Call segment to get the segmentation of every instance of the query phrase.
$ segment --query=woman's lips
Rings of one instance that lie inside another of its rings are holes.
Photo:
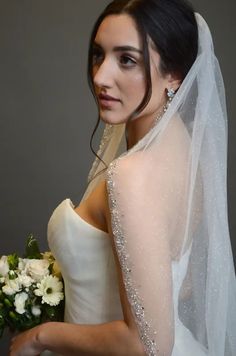
[[[98,96],[99,102],[102,108],[112,108],[112,107],[115,103],[120,102],[120,100],[106,94],[99,94]]]
[[[119,101],[119,99],[118,99],[106,94],[99,94],[98,96],[100,100],[116,101]]]

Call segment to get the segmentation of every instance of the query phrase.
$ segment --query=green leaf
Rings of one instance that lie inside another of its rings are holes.
[[[55,318],[56,310],[56,308],[52,306],[48,306],[48,304],[45,308],[45,311],[49,319],[51,320]]]
[[[5,298],[4,301],[5,306],[8,307],[12,307],[13,305],[11,301],[7,298]]]
[[[18,320],[16,313],[15,313],[12,311],[9,312],[9,317],[14,320]]]
[[[64,317],[64,301],[65,300],[61,301],[59,305],[55,306],[45,305],[44,303],[44,307],[43,314],[44,314],[43,318],[47,321],[49,320],[54,321],[63,321]]]
[[[8,272],[8,276],[9,280],[13,280],[17,278],[17,273],[16,275],[15,271],[11,270]]]
[[[7,260],[9,267],[10,270],[15,270],[18,266],[19,258],[17,254],[15,253],[7,256]]]
[[[25,258],[34,259],[42,259],[42,255],[41,255],[37,240],[34,238],[33,234],[30,234],[27,239],[26,243],[25,252]]]

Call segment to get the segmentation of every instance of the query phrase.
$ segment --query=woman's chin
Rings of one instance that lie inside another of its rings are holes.
[[[122,118],[111,115],[109,115],[106,113],[100,111],[100,117],[103,122],[107,124],[113,125],[117,125],[122,124],[127,122],[127,119],[122,119]]]

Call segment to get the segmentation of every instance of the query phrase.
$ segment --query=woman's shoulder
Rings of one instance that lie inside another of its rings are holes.
[[[141,176],[145,176],[146,167],[148,163],[148,157],[147,153],[139,151],[135,152],[133,152],[130,154],[124,155],[114,160],[109,166],[107,170],[107,180],[112,179],[115,174],[117,180],[121,176],[126,182],[131,181],[133,181],[136,177],[136,179]]]
[[[187,167],[190,138],[189,133],[180,117],[172,119],[163,135],[157,138],[158,141],[151,143],[150,146],[144,149],[135,151],[128,152],[115,160],[109,165],[107,172],[107,181],[111,184],[115,183],[123,187],[127,187],[130,189],[135,191],[143,185],[147,186],[151,183],[163,179],[173,181],[175,181],[181,178],[181,182]]]

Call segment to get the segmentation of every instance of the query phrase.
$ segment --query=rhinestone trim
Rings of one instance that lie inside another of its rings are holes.
[[[145,309],[143,305],[143,302],[140,296],[132,278],[132,264],[128,253],[126,249],[126,241],[124,233],[122,229],[122,225],[120,219],[120,215],[114,193],[115,185],[113,178],[114,176],[119,158],[109,165],[107,172],[107,186],[111,216],[112,229],[114,237],[115,244],[123,275],[123,279],[128,299],[133,311],[135,318],[139,331],[140,337],[145,349],[146,354],[149,356],[157,356],[158,354],[157,346],[155,340],[156,331],[152,332],[150,323],[145,320]]]

